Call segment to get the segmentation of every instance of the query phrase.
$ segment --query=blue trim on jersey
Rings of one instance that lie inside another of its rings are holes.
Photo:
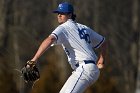
[[[72,93],[77,84],[81,77],[84,71],[83,65],[82,67],[83,71],[81,73],[79,77],[72,90],[70,93]]]
[[[54,33],[51,34],[55,35],[55,36],[58,41],[58,36]]]
[[[104,41],[105,39],[104,36],[100,43],[95,46],[94,48],[98,48]]]

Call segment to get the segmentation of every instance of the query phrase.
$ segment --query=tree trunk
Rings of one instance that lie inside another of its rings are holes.
[[[139,32],[138,29],[139,31],[138,27],[139,15],[138,17],[139,9],[139,1],[137,0],[133,0],[132,15],[132,27],[134,32],[132,33],[134,33],[133,40],[134,38],[134,43],[132,45],[132,53],[131,51],[132,55],[133,58],[132,58],[134,62],[136,62],[137,75],[136,82],[136,89],[135,93],[140,93],[140,53],[139,55],[140,51],[139,49],[140,47],[140,36],[139,38],[140,34]]]

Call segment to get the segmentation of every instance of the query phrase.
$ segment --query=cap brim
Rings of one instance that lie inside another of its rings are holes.
[[[58,10],[54,10],[53,13],[64,13],[62,11]]]
[[[51,12],[55,13],[59,13],[59,11],[57,10],[55,10]]]
[[[71,13],[66,11],[64,11],[66,12],[58,10],[54,10],[53,13]]]

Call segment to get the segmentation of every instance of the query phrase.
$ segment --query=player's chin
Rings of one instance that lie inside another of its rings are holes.
[[[58,19],[58,23],[61,24],[62,24],[66,21],[59,19]]]
[[[59,22],[57,23],[62,24],[64,22]]]

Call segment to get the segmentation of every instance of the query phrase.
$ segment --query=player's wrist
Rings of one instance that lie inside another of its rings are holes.
[[[34,59],[28,60],[35,63],[37,63],[37,58],[32,58]]]
[[[28,62],[27,60],[27,65],[31,65],[29,66],[34,65],[38,62],[30,60]]]

